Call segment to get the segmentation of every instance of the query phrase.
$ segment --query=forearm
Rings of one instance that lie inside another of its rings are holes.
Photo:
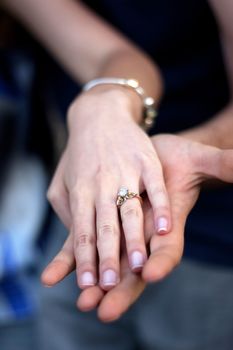
[[[215,116],[205,123],[192,129],[190,129],[180,133],[180,135],[199,142],[210,145],[225,149],[233,148],[233,102],[231,102],[226,108],[221,111]]]
[[[3,0],[2,4],[16,16],[22,23],[28,27],[31,31],[77,81],[84,83],[96,77],[103,76],[109,76],[131,78],[137,79],[145,90],[147,94],[159,100],[162,90],[162,82],[158,68],[154,64],[144,53],[130,42],[118,32],[92,12],[79,1],[67,0]]]

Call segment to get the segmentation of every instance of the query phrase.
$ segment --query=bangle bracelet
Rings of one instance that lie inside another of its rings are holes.
[[[155,108],[155,102],[153,98],[151,97],[146,96],[144,89],[140,86],[138,81],[134,79],[114,78],[107,77],[105,78],[98,78],[90,81],[86,84],[84,85],[83,90],[83,91],[87,91],[98,85],[107,84],[120,85],[124,87],[133,89],[140,97],[142,99],[143,105],[143,121],[141,124],[142,128],[146,131],[147,131],[151,128],[155,121],[156,115],[157,117],[157,112]]]

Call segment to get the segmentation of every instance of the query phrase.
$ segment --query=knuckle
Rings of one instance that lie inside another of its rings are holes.
[[[121,213],[122,218],[125,219],[123,218],[135,217],[139,217],[140,213],[138,208],[136,207],[132,207],[122,206]]]
[[[101,225],[100,226],[98,230],[98,237],[100,238],[104,236],[111,236],[116,234],[116,230],[113,224],[109,223],[105,223]]]
[[[81,234],[78,238],[78,245],[82,246],[86,246],[89,242],[89,235],[85,234]]]
[[[52,187],[50,187],[47,192],[47,198],[50,203],[54,206],[58,205],[57,204],[60,200],[60,194],[58,190]]]
[[[88,233],[83,233],[83,232],[79,234],[75,240],[75,245],[77,249],[80,248],[84,248],[88,246],[94,246],[95,242],[95,236],[92,235]]]

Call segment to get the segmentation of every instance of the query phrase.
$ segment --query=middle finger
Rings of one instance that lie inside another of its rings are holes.
[[[109,196],[108,188],[106,188],[106,181],[105,185],[101,185],[99,191],[97,195],[96,208],[97,239],[97,245],[99,257],[99,267],[100,285],[104,290],[108,290],[115,286],[119,281],[119,261],[120,231],[119,221],[118,217],[117,208],[115,204],[114,197],[110,194]]]

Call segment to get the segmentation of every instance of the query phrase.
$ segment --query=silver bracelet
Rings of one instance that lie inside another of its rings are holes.
[[[146,96],[144,89],[140,86],[138,81],[134,79],[115,78],[107,77],[105,78],[98,78],[90,81],[84,85],[83,90],[83,91],[87,91],[91,89],[96,86],[104,84],[113,84],[120,85],[124,87],[133,89],[140,97],[142,99],[143,105],[143,121],[141,124],[142,128],[146,131],[147,131],[151,128],[155,121],[156,115],[157,117],[157,112],[155,108],[155,100],[151,97]]]

